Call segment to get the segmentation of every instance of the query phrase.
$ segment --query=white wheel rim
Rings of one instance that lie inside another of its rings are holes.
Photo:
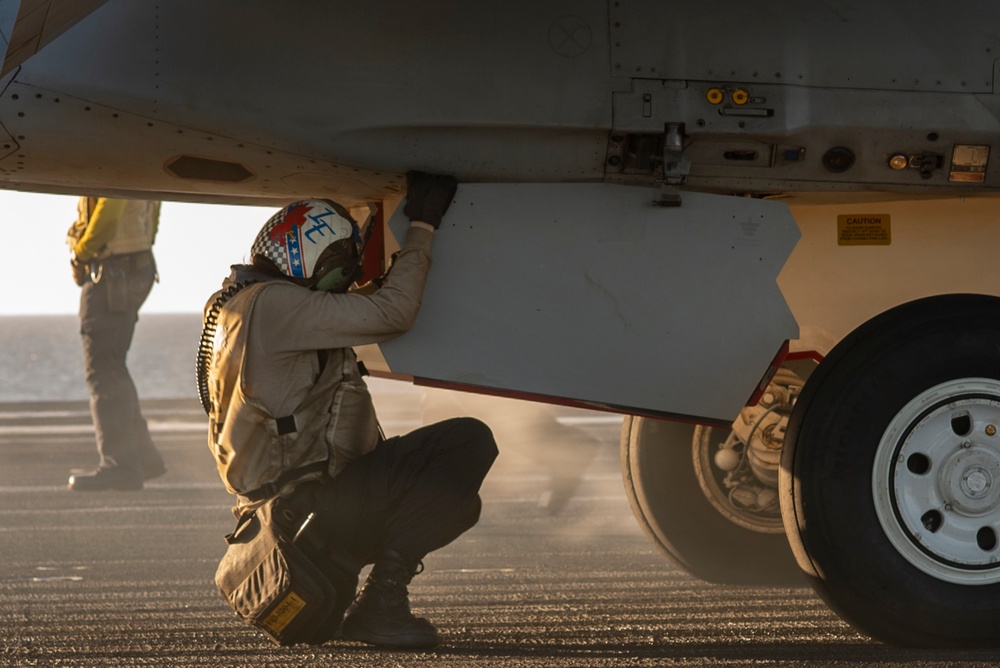
[[[880,523],[893,546],[908,561],[923,572],[942,580],[960,584],[981,585],[1000,581],[1000,409],[1000,380],[974,378],[950,381],[924,391],[905,405],[890,423],[878,445],[873,469],[872,486],[874,503]]]

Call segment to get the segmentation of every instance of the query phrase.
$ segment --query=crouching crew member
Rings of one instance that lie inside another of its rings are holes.
[[[404,211],[412,222],[401,249],[380,287],[367,295],[347,290],[357,276],[364,239],[347,210],[330,199],[294,202],[274,215],[257,235],[251,250],[252,265],[238,265],[207,305],[199,362],[202,398],[210,417],[209,444],[226,488],[237,497],[236,514],[243,517],[277,495],[275,523],[286,522],[289,535],[305,523],[323,546],[308,555],[335,586],[337,607],[328,624],[328,636],[393,647],[431,647],[441,641],[434,625],[410,611],[407,586],[429,552],[449,544],[478,521],[481,507],[478,489],[498,453],[489,427],[469,417],[448,420],[388,439],[381,438],[374,407],[351,347],[385,341],[407,332],[415,322],[430,264],[432,239],[458,187],[451,177],[412,172],[407,175],[407,198]],[[373,563],[368,580],[355,596],[360,569]]]

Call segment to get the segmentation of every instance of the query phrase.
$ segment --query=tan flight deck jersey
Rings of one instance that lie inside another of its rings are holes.
[[[151,250],[158,229],[160,201],[80,197],[78,201],[78,218],[68,234],[72,251],[79,260],[85,262],[96,258],[101,259],[113,255],[120,255]]]
[[[411,227],[383,287],[368,295],[319,292],[280,279],[251,284],[226,301],[219,313],[208,377],[208,391],[211,400],[209,442],[222,479],[230,493],[240,495],[277,480],[281,473],[317,462],[328,461],[327,472],[334,477],[350,462],[375,448],[379,438],[374,408],[351,347],[389,340],[410,330],[416,318],[431,258],[432,231]],[[235,511],[238,515],[258,505],[239,495]],[[319,472],[298,481],[319,478]]]

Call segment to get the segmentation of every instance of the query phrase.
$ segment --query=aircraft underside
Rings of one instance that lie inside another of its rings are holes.
[[[398,0],[362,3],[111,0],[0,0],[0,187],[41,192],[263,204],[320,196],[353,206],[397,204],[409,169],[452,173],[462,185],[435,247],[435,263],[417,328],[381,350],[383,371],[431,384],[602,408],[627,414],[622,439],[623,478],[639,522],[668,558],[707,580],[744,583],[810,582],[838,613],[867,634],[902,645],[997,646],[1000,611],[1000,307],[994,258],[1000,188],[1000,102],[995,89],[1000,7],[988,0],[971,0],[940,11],[939,2],[761,3],[576,0],[456,3],[438,7]]]

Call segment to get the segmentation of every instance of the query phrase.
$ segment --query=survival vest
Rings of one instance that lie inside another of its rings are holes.
[[[203,332],[202,350],[199,354],[199,373],[203,375],[209,425],[209,446],[215,458],[220,476],[229,492],[238,495],[238,514],[255,507],[293,482],[319,478],[325,474],[336,476],[348,462],[343,453],[365,452],[372,450],[379,441],[378,427],[372,402],[352,348],[318,351],[321,371],[299,406],[290,415],[276,416],[247,393],[245,382],[246,347],[255,305],[260,295],[276,282],[266,281],[236,288],[216,309],[210,308],[206,315],[206,325],[212,310],[216,311],[213,333]]]

